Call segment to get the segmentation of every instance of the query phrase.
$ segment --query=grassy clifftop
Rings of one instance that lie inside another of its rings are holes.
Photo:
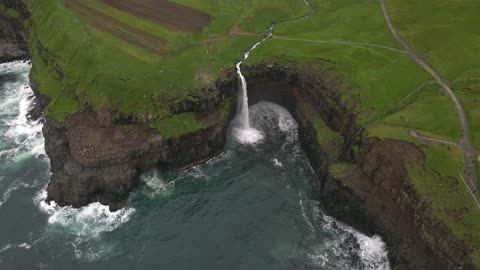
[[[424,135],[456,142],[460,137],[461,129],[457,112],[450,98],[443,93],[440,86],[432,82],[433,78],[413,62],[394,39],[386,24],[378,1],[337,1],[311,0],[316,12],[307,19],[277,26],[274,37],[257,49],[247,63],[254,64],[265,61],[306,64],[315,59],[341,82],[343,98],[352,104],[359,116],[359,121],[369,136],[405,140],[419,145],[425,154],[427,162],[423,165],[413,164],[409,167],[409,175],[416,190],[430,205],[438,218],[444,222],[457,237],[470,243],[472,250],[471,259],[480,266],[480,209],[472,197],[464,181],[466,177],[464,155],[457,147],[449,147],[438,144],[422,145],[410,134],[410,130],[415,130]],[[480,8],[476,1],[447,2],[429,1],[387,1],[387,6],[400,33],[413,48],[431,64],[452,87],[466,111],[470,126],[474,146],[480,155],[478,119],[479,109],[480,62],[476,53],[480,34],[478,17],[470,13]]]
[[[31,40],[30,47],[33,63],[32,78],[39,82],[41,91],[52,99],[46,114],[61,122],[67,115],[86,109],[112,108],[119,115],[134,115],[158,129],[167,129],[166,135],[173,136],[203,127],[189,111],[175,116],[170,108],[182,102],[206,99],[213,93],[207,91],[224,72],[232,68],[245,51],[264,36],[270,24],[307,14],[310,10],[303,0],[242,0],[175,0],[169,1],[97,0],[25,0],[32,14],[28,26]],[[306,19],[278,24],[273,37],[256,49],[245,64],[252,65],[264,62],[273,62],[307,66],[314,72],[328,72],[337,82],[344,101],[357,113],[360,126],[364,128],[369,136],[398,139],[418,143],[409,131],[414,128],[420,134],[452,141],[460,138],[460,126],[454,105],[429,74],[415,64],[390,33],[377,0],[309,0],[315,12]],[[453,88],[466,111],[471,129],[473,144],[480,155],[480,97],[479,20],[475,13],[480,7],[477,0],[453,1],[413,0],[387,1],[387,7],[400,34]],[[459,151],[438,145],[421,146],[429,163],[421,168],[412,163],[409,173],[418,192],[427,200],[438,215],[458,237],[470,242],[474,251],[473,258],[480,266],[480,224],[479,209],[465,188],[462,179],[466,165]],[[319,133],[319,141],[328,140],[337,134],[328,130]],[[326,128],[318,121],[318,131]],[[177,128],[178,123],[186,123],[182,128]]]
[[[39,82],[42,92],[53,99],[46,113],[61,121],[67,115],[89,106],[93,108],[110,107],[122,114],[136,114],[155,119],[169,115],[169,107],[186,99],[199,99],[206,95],[199,90],[211,86],[224,69],[232,67],[242,56],[242,52],[254,44],[259,38],[256,33],[262,34],[273,21],[295,17],[305,13],[308,7],[293,0],[275,1],[271,3],[263,1],[199,1],[179,1],[179,5],[168,1],[145,2],[145,6],[138,4],[135,12],[123,6],[133,1],[69,0],[46,1],[34,0],[27,4],[33,15],[29,24],[31,35],[31,48],[33,59],[33,78]],[[173,15],[165,19],[154,12],[164,9],[163,2],[170,5],[167,13]],[[230,33],[241,27],[252,34]]]

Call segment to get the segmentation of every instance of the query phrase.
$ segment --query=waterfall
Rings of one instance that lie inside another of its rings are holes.
[[[240,78],[241,85],[240,86],[241,96],[240,111],[239,109],[238,121],[239,125],[244,129],[250,129],[249,110],[248,99],[247,84],[246,80],[241,71],[241,62],[240,62],[236,65],[238,77]]]
[[[310,10],[307,14],[292,19],[274,22],[270,27],[268,32],[266,36],[261,40],[255,44],[248,50],[244,54],[243,58],[236,64],[237,73],[241,83],[239,89],[241,93],[239,96],[241,99],[239,103],[240,108],[236,117],[236,121],[237,127],[234,134],[238,141],[244,144],[255,144],[263,139],[263,134],[258,130],[250,126],[249,112],[248,95],[247,83],[241,69],[242,64],[247,60],[251,52],[264,42],[273,36],[273,32],[276,25],[281,23],[297,21],[308,17],[315,11],[308,0],[304,0],[305,4],[307,5]]]
[[[258,130],[250,126],[249,111],[248,96],[247,83],[241,69],[241,65],[247,60],[251,52],[255,49],[261,44],[271,37],[274,29],[274,24],[269,29],[269,31],[267,35],[248,50],[245,52],[243,57],[236,65],[237,73],[240,80],[240,89],[241,95],[239,95],[241,99],[239,103],[240,108],[236,117],[237,124],[238,126],[235,133],[235,137],[243,144],[255,144],[263,139],[263,134]]]

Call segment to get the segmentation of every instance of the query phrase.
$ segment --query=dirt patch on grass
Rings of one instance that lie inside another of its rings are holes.
[[[160,38],[143,31],[139,30],[106,15],[90,7],[78,0],[65,0],[65,6],[73,10],[84,20],[97,29],[107,32],[120,39],[137,47],[139,47],[155,54],[164,55],[169,52],[163,47],[167,42]]]
[[[187,32],[200,32],[204,26],[208,25],[211,19],[210,15],[190,7],[185,6],[165,0],[100,0],[103,2],[113,7],[139,17],[147,19],[166,26],[172,29]]]
[[[243,31],[239,26],[238,23],[235,23],[229,32],[223,35],[211,38],[206,42],[218,42],[229,38],[235,35],[242,36],[261,36],[260,34],[248,32]]]

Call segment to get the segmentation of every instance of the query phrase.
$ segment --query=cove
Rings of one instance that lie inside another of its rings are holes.
[[[141,176],[141,184],[131,198],[127,207],[117,212],[110,212],[107,207],[94,203],[78,209],[48,205],[44,202],[45,186],[49,179],[49,163],[42,151],[43,139],[39,130],[41,122],[27,121],[24,104],[31,106],[31,91],[26,84],[29,67],[23,64],[22,68],[12,67],[2,79],[1,107],[12,104],[6,112],[12,120],[2,124],[2,134],[17,135],[5,139],[10,148],[2,148],[2,156],[9,154],[9,159],[2,159],[2,177],[0,191],[4,202],[0,207],[0,216],[3,222],[0,226],[0,264],[3,269],[62,269],[66,264],[71,269],[149,269],[156,268],[179,269],[389,269],[385,246],[379,237],[368,237],[325,214],[317,201],[312,199],[312,183],[316,178],[299,144],[297,123],[286,109],[270,102],[256,102],[250,109],[250,124],[265,135],[262,142],[255,145],[243,144],[235,140],[231,129],[228,133],[226,150],[223,154],[207,163],[183,172],[173,172],[160,167],[152,169]],[[32,134],[24,136],[23,130],[31,130]]]

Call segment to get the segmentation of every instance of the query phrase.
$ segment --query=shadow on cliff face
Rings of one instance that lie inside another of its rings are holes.
[[[410,181],[406,167],[407,162],[426,162],[423,153],[416,145],[403,141],[373,138],[361,132],[356,123],[355,109],[342,103],[341,93],[338,88],[338,83],[312,70],[307,66],[299,68],[279,65],[261,65],[247,68],[248,93],[250,105],[265,101],[274,102],[288,109],[298,122],[300,139],[302,147],[318,177],[318,181],[314,185],[317,197],[321,201],[328,213],[369,234],[376,232],[384,236],[390,249],[389,255],[394,269],[474,269],[468,258],[469,250],[468,244],[457,239],[433,213],[430,207],[415,190]],[[317,130],[304,109],[309,103],[330,129],[340,133],[341,137],[336,142],[322,145],[317,139]],[[347,164],[353,168],[348,177],[344,179],[330,173],[330,164]],[[360,152],[354,153],[353,146],[358,148]]]
[[[382,232],[391,248],[391,261],[401,269],[444,269],[441,265],[456,266],[469,263],[447,250],[436,250],[435,245],[428,242],[433,233],[424,233],[423,225],[436,232],[438,222],[416,222],[415,215],[419,214],[428,216],[428,209],[414,209],[407,202],[422,200],[410,189],[408,177],[400,173],[394,183],[401,183],[400,189],[408,191],[407,198],[400,203],[393,198],[399,193],[391,189],[389,185],[377,180],[375,173],[382,170],[385,183],[390,181],[388,172],[405,170],[403,162],[378,162],[386,159],[392,146],[402,145],[397,141],[393,140],[375,143],[378,147],[363,147],[371,142],[359,136],[354,109],[342,103],[341,94],[337,88],[338,82],[322,73],[280,65],[269,66],[261,65],[247,69],[248,90],[250,105],[265,101],[276,103],[288,109],[298,122],[300,141],[312,167],[320,180],[313,183],[317,196],[335,216],[344,216],[353,215],[359,218],[348,220],[356,227],[368,232],[377,231]],[[83,143],[76,153],[67,142],[74,141],[68,137],[102,131],[95,122],[93,130],[83,126],[72,126],[69,131],[63,130],[68,127],[58,127],[47,124],[44,132],[46,139],[46,150],[52,160],[53,175],[49,190],[49,199],[60,201],[65,205],[81,206],[98,200],[117,209],[125,205],[129,194],[137,184],[139,173],[156,164],[180,168],[212,157],[222,150],[225,144],[229,119],[225,118],[203,131],[166,140],[159,138],[154,133],[150,139],[131,146],[131,150],[120,147],[118,151],[105,157],[105,162],[93,155],[91,162],[84,162],[79,158],[86,152]],[[374,171],[361,170],[357,180],[362,182],[360,186],[339,186],[343,183],[329,174],[329,164],[344,162],[360,167],[364,164],[380,164]],[[334,142],[322,145],[318,141],[316,128],[304,110],[308,103],[329,128],[341,134]],[[354,155],[352,148],[353,144],[368,152],[374,149],[382,154]],[[123,178],[112,178],[117,172],[132,172]],[[375,189],[367,196],[362,196],[363,189]],[[231,77],[224,85],[235,85],[235,78]],[[107,145],[101,139],[97,145]],[[379,201],[377,195],[388,199]],[[395,222],[396,218],[401,218],[403,222]],[[395,225],[406,223],[407,225],[399,227]],[[94,136],[102,139],[106,136]],[[85,132],[78,131],[85,127]],[[218,116],[214,111],[211,115]],[[63,146],[57,142],[64,142]],[[328,186],[327,193],[324,186]]]
[[[285,108],[295,117],[296,113],[296,100],[293,94],[293,87],[286,82],[278,81],[273,81],[267,78],[258,78],[254,79],[250,79],[248,84],[249,106],[252,106],[262,101],[271,102],[279,105]]]

